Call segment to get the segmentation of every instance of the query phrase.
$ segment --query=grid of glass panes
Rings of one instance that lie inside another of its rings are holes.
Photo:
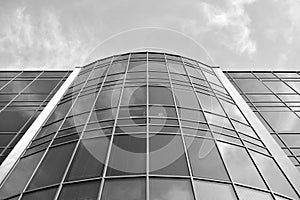
[[[276,199],[298,199],[299,195],[294,190],[263,143],[248,123],[210,67],[196,61],[175,55],[159,53],[144,53],[143,52],[119,55],[97,61],[83,68],[77,78],[23,155],[0,189],[0,198],[17,199],[143,199],[151,200],[160,199],[238,199]]]
[[[261,120],[281,147],[299,170],[300,170],[300,98],[300,76],[298,72],[226,72],[227,76],[233,83],[250,107]]]
[[[69,71],[0,71],[0,165],[13,148],[43,109],[54,94],[70,73]]]

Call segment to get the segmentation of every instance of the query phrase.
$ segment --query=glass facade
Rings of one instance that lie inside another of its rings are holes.
[[[229,79],[236,88],[252,110],[262,122],[280,146],[298,169],[300,171],[300,94],[300,77],[299,72],[258,72],[260,71],[246,72],[230,71],[225,73]]]
[[[70,71],[0,71],[0,165],[16,144],[21,138],[49,101],[53,96],[70,73]]]
[[[13,168],[1,184],[0,199],[73,199],[130,200],[134,199],[157,200],[181,199],[192,200],[204,199],[225,200],[249,199],[254,200],[271,199],[296,200],[300,198],[299,189],[293,184],[280,166],[275,156],[271,154],[264,141],[250,124],[248,120],[215,72],[213,68],[202,63],[185,57],[163,53],[147,52],[138,52],[118,55],[99,60],[81,68],[78,75],[37,133]]]

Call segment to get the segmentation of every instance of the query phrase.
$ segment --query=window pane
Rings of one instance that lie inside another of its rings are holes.
[[[162,117],[172,117],[176,118],[177,114],[176,115],[176,111],[174,107],[160,106],[149,106],[149,116]]]
[[[274,129],[279,132],[300,132],[300,125],[299,127],[300,119],[292,112],[261,112],[261,113],[266,120],[271,126]]]
[[[58,199],[61,200],[96,200],[97,198],[100,186],[100,181],[94,181],[90,182],[86,182],[74,184],[70,184],[63,186],[62,190]]]
[[[277,82],[263,82],[275,93],[296,93],[291,89],[287,86],[287,85],[280,81],[275,81]]]
[[[102,193],[101,200],[145,200],[145,180],[140,178],[141,179],[116,179],[106,180],[104,186],[104,188]]]
[[[224,116],[225,114],[221,106],[216,97],[210,96],[211,95],[206,95],[201,93],[197,93],[198,98],[199,97],[203,110],[209,111],[215,113],[220,114]]]
[[[67,144],[56,147],[50,149],[39,167],[30,183],[28,188],[31,189],[41,187],[60,182],[65,171],[71,155],[75,146],[76,143],[71,143]]]
[[[220,149],[221,155],[223,158],[226,166],[234,182],[240,183],[244,184],[261,188],[265,188],[265,186],[259,174],[251,160],[245,149],[240,147],[219,142],[218,141],[218,145]]]
[[[195,188],[197,200],[234,200],[238,199],[236,198],[233,190],[231,185],[227,184],[217,183],[205,181],[196,181],[195,179]]]
[[[0,198],[3,199],[10,196],[20,193],[24,188],[31,176],[36,166],[40,160],[44,152],[40,152],[32,155],[21,159],[12,172],[9,176],[5,183],[2,186],[0,190]]]
[[[42,200],[40,199],[47,200],[53,200],[55,196],[57,188],[52,188],[48,189],[40,190],[38,191],[25,194],[24,195],[21,199],[22,200]]]
[[[259,169],[266,180],[271,189],[272,190],[280,194],[283,194],[296,199],[299,198],[291,187],[287,180],[282,173],[272,158],[263,155],[258,153],[255,153],[251,151],[251,155],[258,166]]]
[[[185,200],[194,200],[194,198],[192,190],[190,181],[185,179],[182,180],[178,179],[151,178],[150,181],[150,200],[178,200],[176,199]]]
[[[71,166],[67,177],[68,180],[72,180],[88,178],[100,176],[102,175],[103,166],[105,161],[107,149],[108,148],[109,140],[107,137],[101,137],[103,138],[98,138],[80,141],[80,143],[74,159]]]
[[[189,157],[191,164],[193,175],[195,176],[208,178],[225,180],[229,180],[228,177],[227,173],[223,164],[220,156],[217,150],[213,140],[202,139],[198,138],[185,137],[186,141],[186,145],[188,149]]]
[[[149,90],[149,104],[155,104],[170,105],[174,105],[174,103],[171,88],[163,87],[151,87],[150,85]]]
[[[121,135],[119,136],[115,136],[112,147],[111,152],[109,164],[107,171],[107,175],[117,175],[136,174],[145,173],[146,167],[146,140],[144,135]]]
[[[245,93],[271,93],[268,88],[263,85],[259,80],[255,79],[236,79],[234,80],[240,89]]]
[[[97,101],[96,99],[95,109],[105,108],[109,108],[114,107],[118,105],[120,93],[120,89],[115,89],[113,90],[109,90],[101,91],[99,95]]]
[[[146,104],[147,100],[146,101],[147,95],[147,88],[145,87],[129,87],[124,89],[122,97],[121,105],[133,105]]]
[[[183,175],[188,175],[188,170],[183,145],[180,136],[170,135],[152,135],[149,142],[150,146],[150,162],[150,173],[157,174]]]
[[[0,131],[7,132],[12,132],[19,131],[26,122],[34,112],[32,111],[27,111],[17,110],[15,111],[2,111],[0,114]]]
[[[195,91],[183,90],[174,89],[175,95],[175,97],[177,104],[178,105],[182,107],[198,109],[200,109],[198,101],[196,96],[194,92]]]
[[[273,199],[270,194],[261,191],[255,190],[254,190],[246,188],[236,186],[236,190],[240,199],[247,200],[271,200]]]

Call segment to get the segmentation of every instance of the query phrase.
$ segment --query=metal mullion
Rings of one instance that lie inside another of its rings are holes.
[[[75,115],[80,115],[84,113],[89,113],[89,114],[81,132],[82,133],[79,137],[77,143],[74,148],[73,152],[71,156],[68,164],[63,175],[62,180],[59,184],[59,186],[56,192],[56,194],[54,198],[54,200],[58,199],[58,198],[63,186],[63,182],[65,181],[66,177],[72,163],[78,148],[80,143],[89,120],[93,112],[93,109],[97,101],[97,99],[102,89],[104,83],[109,72],[111,65],[113,61],[114,57],[113,57],[109,65],[102,83],[97,93],[94,101],[90,111],[86,111],[82,113],[77,114]],[[96,64],[97,66],[97,61],[94,65],[93,63],[94,66],[91,71],[84,85],[81,89],[77,97],[79,97],[89,79],[89,78],[94,71]],[[73,134],[75,133],[70,133]]]
[[[149,176],[150,172],[149,173],[150,167],[150,142],[149,125],[150,121],[149,116],[149,96],[150,98],[149,91],[149,68],[148,51],[146,54],[146,105],[146,116],[147,114],[146,121],[146,200],[150,200],[150,180]]]
[[[31,182],[36,172],[46,156],[50,148],[50,147],[59,131],[63,124],[65,120],[71,111],[76,102],[77,99],[79,95],[79,93],[78,93],[71,106],[66,114],[63,119],[59,127],[54,135],[45,151],[37,165],[35,169],[31,175],[27,183],[21,193],[19,197],[19,200],[20,200],[27,188]],[[88,78],[87,78],[84,83],[80,91],[84,88],[85,85]],[[52,113],[55,112],[55,107],[53,111]],[[91,71],[89,75],[88,77],[91,75]],[[72,82],[73,82],[76,80],[74,79]],[[76,78],[78,76],[77,74]],[[67,93],[67,91],[64,92]],[[47,119],[45,122],[46,123]]]
[[[234,129],[238,134],[238,136],[240,139],[242,143],[243,147],[246,151],[252,163],[256,169],[264,183],[267,188],[271,194],[274,200],[275,198],[274,194],[273,192],[265,179],[265,178],[252,157],[248,148],[245,144],[244,140],[240,137],[239,133],[236,129],[224,108],[219,99],[217,98],[220,105],[224,112],[226,116],[229,120]],[[220,82],[225,89],[226,89],[221,81],[217,75],[213,72],[214,74]],[[242,113],[239,107],[233,99],[231,96],[231,98],[236,106],[238,107],[239,111],[240,112]],[[253,129],[248,120],[247,117],[244,116],[244,114],[242,114],[245,118],[248,124]],[[258,135],[259,140],[265,145],[264,143]],[[214,90],[213,93],[215,94]]]
[[[223,157],[219,148],[218,143],[217,145],[217,140],[214,135],[211,129],[211,126],[207,119],[203,109],[202,108],[201,102],[197,94],[196,96],[197,98],[201,108],[203,111],[203,115],[208,125],[210,131],[212,135],[212,139],[214,140],[214,143],[223,164],[224,168],[227,173],[228,177],[234,192],[237,198],[239,199],[237,191],[234,183],[228,170]],[[202,69],[199,65],[199,63],[197,63],[198,67],[199,73],[202,74],[205,79],[206,82],[208,83],[209,87],[212,91],[212,92],[220,104],[218,97],[216,97],[216,96],[213,89],[212,88],[206,77],[202,71]],[[192,82],[191,83],[193,88],[196,93],[194,86]]]
[[[0,86],[0,91],[10,83],[16,79],[23,71],[20,72],[11,79],[8,81],[6,82],[8,83],[4,84],[1,88]],[[1,70],[0,73],[2,72]],[[0,110],[0,112],[1,112],[1,111]]]
[[[180,131],[180,134],[182,141],[184,152],[187,164],[190,177],[189,178],[191,182],[194,199],[196,199],[196,192],[194,183],[193,179],[192,168],[191,170],[190,160],[188,154],[187,148],[185,143],[185,139],[183,135],[182,127],[179,113],[178,108],[177,102],[176,101],[175,94],[172,82],[171,75],[170,73],[168,64],[166,54],[164,53],[166,67],[167,69],[170,83],[171,91],[172,89],[172,94],[174,102],[174,106],[176,111],[176,114],[178,118],[178,123]],[[183,66],[183,62],[181,57],[181,63]]]
[[[120,93],[119,100],[117,108],[116,115],[113,127],[109,144],[104,165],[103,173],[102,177],[103,177],[101,182],[99,191],[97,200],[98,199],[99,200],[101,199],[102,192],[104,187],[105,177],[106,179],[106,174],[108,166],[110,156],[113,143],[114,135],[117,123],[117,119],[118,117],[121,104],[121,102],[124,90],[126,79],[126,77],[128,70],[131,54],[129,54],[128,59],[127,65],[125,70],[124,75],[122,87]]]

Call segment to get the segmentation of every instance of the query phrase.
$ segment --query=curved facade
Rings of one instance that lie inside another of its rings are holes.
[[[25,151],[20,159],[1,185],[0,199],[9,199],[36,200],[43,199],[71,199],[130,200],[134,199],[157,200],[206,200],[210,199],[235,200],[239,199],[246,200],[269,200],[300,199],[299,190],[289,178],[278,162],[275,155],[268,149],[266,143],[249,123],[249,118],[244,114],[212,68],[202,63],[176,55],[150,52],[140,52],[113,56],[100,60],[83,67],[77,77]]]

